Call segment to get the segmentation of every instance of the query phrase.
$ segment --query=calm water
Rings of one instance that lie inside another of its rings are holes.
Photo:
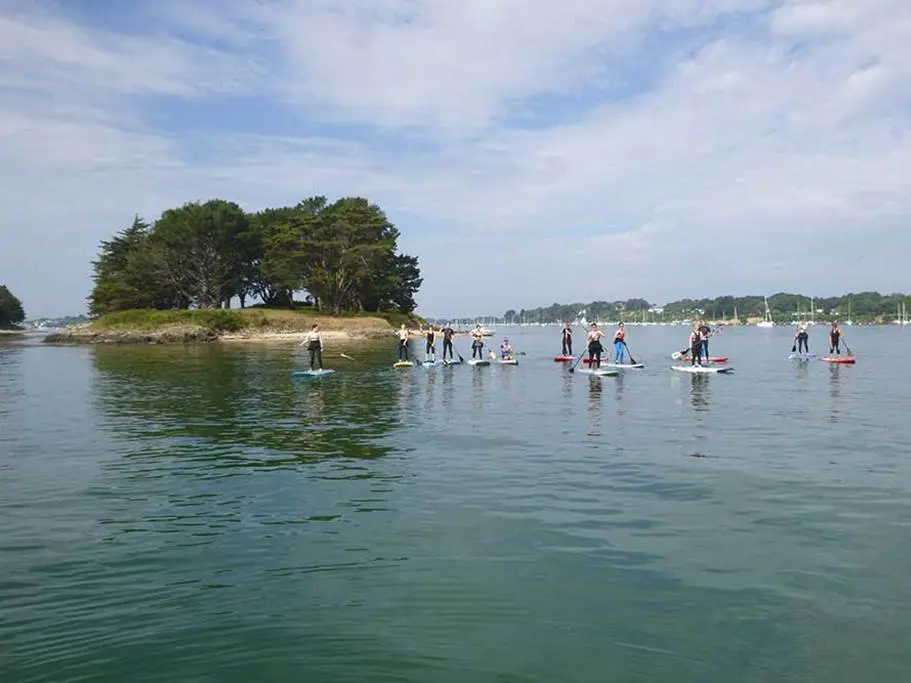
[[[788,361],[791,330],[728,330],[712,340],[712,353],[729,355],[736,374],[694,377],[671,372],[668,353],[685,345],[684,328],[630,328],[629,347],[647,369],[612,379],[573,375],[550,358],[558,349],[559,329],[508,329],[515,347],[528,353],[517,367],[391,370],[394,348],[344,348],[354,362],[326,353],[338,373],[328,378],[292,380],[292,347],[239,346],[175,348],[58,348],[0,342],[0,682],[63,682],[542,682],[737,683],[779,681],[905,683],[911,664],[911,369],[907,355],[911,329],[848,328],[848,340],[860,360],[854,368]],[[811,331],[811,349],[822,351],[823,328]]]

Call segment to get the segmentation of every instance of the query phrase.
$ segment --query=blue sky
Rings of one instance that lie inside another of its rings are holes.
[[[907,290],[911,241],[911,4],[905,0],[436,0],[80,1],[2,0],[0,9],[0,280],[21,298],[30,316],[82,313],[99,241],[129,224],[136,213],[153,220],[167,207],[216,197],[237,201],[248,210],[291,204],[310,195],[363,195],[381,204],[402,231],[401,249],[419,256],[425,279],[418,310],[429,316],[475,315],[561,302],[642,297],[658,303],[682,297],[797,291],[818,296],[862,289]]]

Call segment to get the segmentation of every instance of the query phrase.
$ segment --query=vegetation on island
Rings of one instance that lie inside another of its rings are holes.
[[[737,297],[728,295],[710,299],[683,299],[658,306],[641,298],[613,301],[596,301],[588,303],[554,304],[550,306],[526,310],[507,310],[503,316],[503,322],[545,323],[571,321],[583,315],[589,320],[668,322],[701,316],[715,321],[745,322],[765,317],[765,298],[760,295]],[[796,319],[843,320],[850,318],[858,322],[891,322],[898,319],[904,310],[911,310],[911,295],[897,293],[884,295],[877,292],[860,292],[834,297],[811,297],[803,294],[777,293],[767,298],[772,320],[777,323],[787,324]]]
[[[301,329],[315,315],[351,318],[379,317],[390,324],[414,317],[415,295],[422,282],[417,257],[398,253],[399,232],[379,206],[359,197],[344,197],[330,204],[325,196],[307,198],[294,206],[265,209],[254,213],[245,212],[237,203],[221,200],[191,203],[167,210],[152,224],[137,216],[131,225],[101,244],[99,259],[93,262],[95,285],[88,299],[93,328],[148,328],[164,325],[195,324],[221,333],[259,327],[269,328],[282,321],[285,328]],[[298,317],[279,316],[274,309],[299,313]],[[235,299],[241,310],[228,310]],[[303,301],[294,299],[299,292],[306,295]]]
[[[21,301],[10,291],[6,285],[0,285],[0,329],[13,330],[19,330],[18,325],[25,320],[25,313]]]

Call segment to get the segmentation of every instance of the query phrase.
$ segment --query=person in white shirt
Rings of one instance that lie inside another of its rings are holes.
[[[311,371],[322,369],[322,357],[323,343],[320,331],[318,325],[314,324],[301,345],[302,346],[306,345],[310,355],[310,361],[309,365]]]
[[[399,339],[398,358],[401,361],[408,361],[408,344],[409,334],[405,324],[401,324],[398,334]]]

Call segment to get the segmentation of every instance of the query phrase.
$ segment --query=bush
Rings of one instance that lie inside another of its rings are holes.
[[[101,328],[151,329],[169,325],[195,325],[221,332],[235,332],[245,327],[245,318],[237,311],[222,309],[197,309],[193,310],[183,309],[161,310],[135,309],[103,315],[92,324]]]

